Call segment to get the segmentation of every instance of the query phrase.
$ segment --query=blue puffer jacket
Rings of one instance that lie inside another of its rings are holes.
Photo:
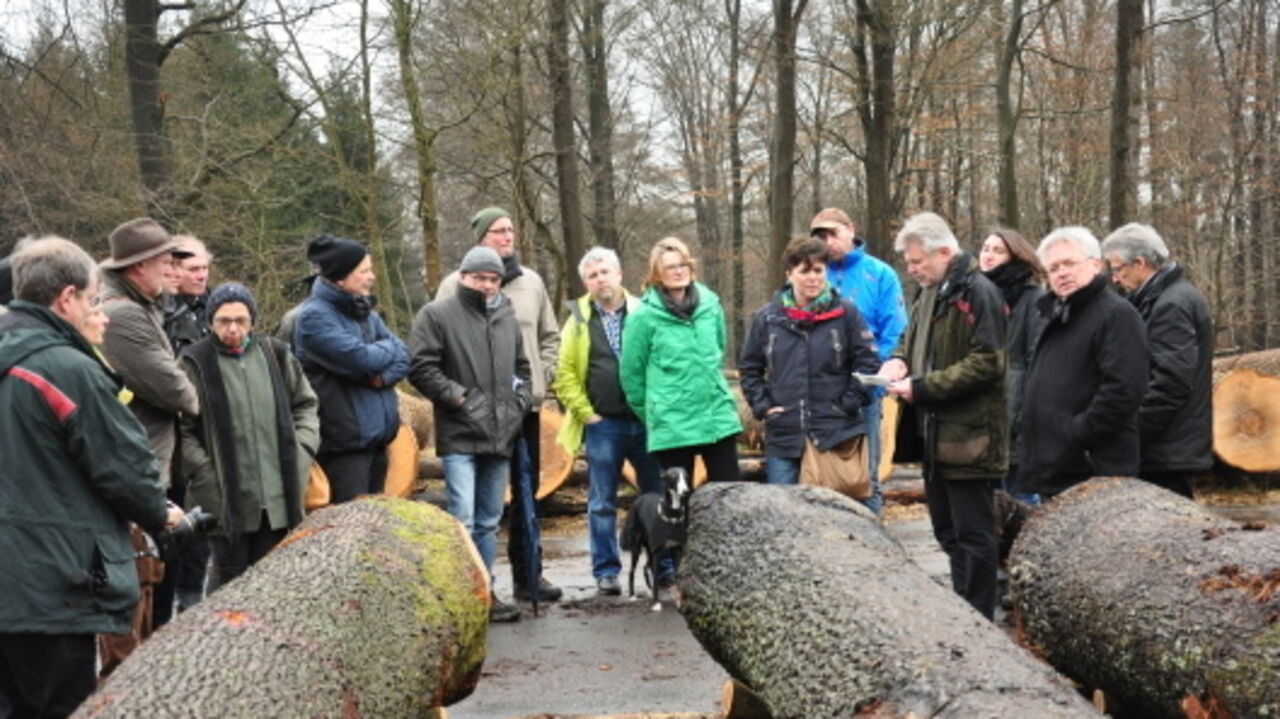
[[[297,316],[293,346],[319,401],[321,428],[320,454],[328,454],[372,449],[388,444],[394,437],[399,426],[398,404],[393,386],[408,375],[409,353],[404,343],[390,332],[368,299],[347,293],[325,280],[316,282]]]
[[[828,279],[838,290],[841,296],[852,299],[875,338],[877,352],[882,362],[890,357],[907,325],[907,316],[901,283],[897,274],[888,264],[866,253],[865,241],[857,237],[853,250],[840,260],[828,263]]]

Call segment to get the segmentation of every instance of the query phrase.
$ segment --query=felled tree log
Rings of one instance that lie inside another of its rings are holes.
[[[1267,350],[1218,359],[1214,362],[1215,384],[1213,392],[1213,449],[1224,463],[1251,472],[1280,471],[1280,350]]]
[[[1098,478],[1068,490],[1029,518],[1009,558],[1010,584],[1027,640],[1061,671],[1152,716],[1182,717],[1184,708],[1221,707],[1235,717],[1280,716],[1280,536],[1275,531],[1250,529],[1215,515],[1191,501],[1139,480]],[[1228,716],[1190,713],[1186,716]]]
[[[874,516],[859,504],[829,490],[808,487],[712,483],[692,494],[688,540],[677,580],[686,622],[703,646],[735,678],[763,700],[774,718],[875,716],[880,717],[1076,717],[1097,716],[1093,708],[1048,667],[1038,661],[960,599],[913,565],[900,545],[883,532]]]
[[[418,717],[470,695],[477,682],[485,653],[489,589],[487,574],[462,525],[434,506],[387,497],[371,497],[325,509],[310,515],[283,543],[248,571],[172,621],[136,650],[76,712],[77,718],[196,717],[250,719],[273,716],[308,717]]]

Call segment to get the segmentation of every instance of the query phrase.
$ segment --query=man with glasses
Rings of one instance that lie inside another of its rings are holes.
[[[103,321],[97,306],[100,271],[86,251],[62,238],[43,238],[26,246],[12,257],[15,296],[10,312],[0,319],[0,406],[5,410],[0,429],[0,549],[5,557],[0,564],[0,717],[52,717],[69,715],[95,689],[95,633],[128,633],[140,593],[128,521],[156,532],[182,518],[180,509],[166,504],[159,466],[142,428],[117,397],[121,381],[101,360],[88,340],[97,337]]]
[[[492,578],[498,533],[512,450],[531,400],[530,364],[523,350],[521,332],[511,301],[501,291],[504,264],[496,251],[483,245],[469,250],[461,263],[454,292],[426,304],[414,319],[409,340],[412,357],[409,378],[414,387],[434,403],[436,451],[443,461],[449,512],[467,528]],[[489,621],[516,621],[520,618],[520,608],[500,601],[492,594]]]
[[[811,236],[824,240],[828,249],[828,279],[841,295],[852,300],[872,334],[881,362],[889,358],[907,325],[907,318],[902,288],[897,273],[887,264],[866,252],[866,242],[856,235],[856,226],[845,212],[837,208],[827,208],[816,214],[811,222]],[[879,515],[882,509],[882,495],[878,472],[880,461],[880,447],[881,389],[871,387],[871,402],[861,410],[867,430],[869,462],[873,493],[865,504]]]
[[[511,216],[502,208],[490,207],[477,212],[471,220],[470,226],[476,245],[494,249],[503,264],[500,274],[501,291],[510,301],[519,324],[524,351],[530,367],[532,403],[528,406],[514,451],[511,465],[512,499],[507,556],[511,564],[516,598],[531,601],[536,590],[538,601],[555,601],[561,598],[562,590],[542,578],[540,532],[536,515],[536,501],[533,507],[524,507],[526,493],[517,491],[517,482],[529,485],[527,496],[536,497],[540,474],[540,410],[548,387],[553,382],[559,343],[559,327],[544,281],[537,272],[521,264],[516,248],[516,231]],[[444,278],[437,293],[437,298],[449,297],[456,292],[461,274],[456,272]],[[526,579],[532,573],[538,577],[537,586],[531,587]],[[527,567],[529,556],[537,556],[537,567]]]
[[[1192,474],[1212,469],[1212,381],[1213,327],[1208,305],[1201,293],[1186,279],[1183,267],[1170,260],[1170,252],[1160,235],[1150,225],[1130,223],[1114,231],[1102,242],[1102,251],[1109,265],[1113,282],[1122,288],[1144,321],[1150,353],[1150,376],[1139,412],[1141,478],[1190,498]]]
[[[1108,280],[1102,272],[1101,248],[1095,236],[1086,228],[1076,226],[1054,229],[1042,240],[1037,253],[1048,273],[1051,292],[1039,301],[1038,308],[1049,320],[1040,337],[1024,379],[1021,455],[1019,463],[1031,490],[1051,496],[1093,476],[1138,476],[1139,467],[1138,413],[1148,381],[1148,351],[1142,319],[1131,304],[1107,288]]]

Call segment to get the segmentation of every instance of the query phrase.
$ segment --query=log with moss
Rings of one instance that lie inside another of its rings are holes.
[[[263,717],[417,717],[467,696],[475,687],[484,658],[489,594],[487,574],[462,525],[434,506],[387,497],[370,497],[315,512],[257,565],[163,627],[128,658],[73,716],[82,718],[191,717],[259,719]]]
[[[1191,501],[1136,479],[1094,479],[1067,491],[1031,516],[1014,546],[1009,567],[1011,589],[1027,640],[1061,671],[1120,700],[1122,704],[1148,716],[1280,717],[1280,533],[1233,522],[1214,514]]]
[[[677,580],[683,613],[693,634],[717,661],[766,704],[772,717],[908,717],[1086,717],[1098,715],[1058,674],[1024,650],[960,598],[924,574],[863,506],[830,490],[795,486],[712,483],[696,491],[691,499],[688,540]]]

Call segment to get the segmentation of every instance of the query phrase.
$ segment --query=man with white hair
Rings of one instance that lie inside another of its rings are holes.
[[[1031,490],[1052,496],[1093,476],[1137,476],[1139,467],[1137,415],[1147,383],[1148,357],[1143,321],[1133,306],[1108,288],[1102,270],[1101,251],[1096,237],[1086,228],[1075,226],[1055,229],[1043,239],[1037,253],[1048,274],[1051,293],[1040,300],[1037,307],[1048,319],[1025,375],[1019,464]]]
[[[1112,281],[1123,289],[1145,323],[1149,350],[1150,372],[1138,417],[1141,478],[1191,498],[1191,476],[1212,467],[1212,411],[1211,404],[1213,328],[1208,306],[1202,294],[1186,279],[1183,267],[1170,260],[1170,253],[1160,235],[1151,226],[1132,222],[1114,231],[1102,244],[1102,253],[1110,268]]]
[[[927,503],[936,538],[949,557],[953,589],[988,619],[993,617],[996,602],[998,553],[993,506],[994,485],[1006,474],[1008,463],[1008,423],[1006,388],[1006,312],[1002,294],[981,271],[976,257],[962,251],[945,220],[932,212],[923,212],[909,218],[895,239],[895,249],[902,253],[908,272],[921,286],[912,304],[907,334],[879,373],[891,380],[889,394],[903,399],[903,415],[899,431],[899,460],[923,462]]]
[[[646,429],[626,401],[619,374],[623,328],[628,314],[639,309],[639,299],[629,294],[622,284],[623,277],[617,253],[610,249],[594,246],[584,256],[577,267],[587,293],[569,304],[569,315],[562,331],[560,356],[553,387],[567,414],[557,439],[574,456],[585,445],[589,483],[588,512],[592,573],[600,595],[615,596],[621,593],[618,575],[621,569],[616,525],[618,485],[624,460],[630,461],[636,472],[637,484],[642,492],[660,492],[659,463],[646,450]],[[675,572],[674,562],[664,557],[657,579]]]

